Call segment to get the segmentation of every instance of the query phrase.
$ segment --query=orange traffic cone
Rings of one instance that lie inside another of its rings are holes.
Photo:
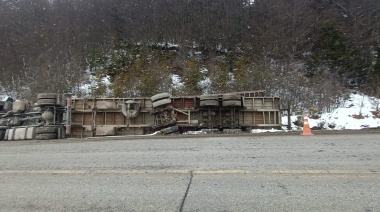
[[[304,120],[303,133],[300,135],[306,136],[310,136],[315,135],[311,133],[311,130],[308,122],[308,118],[306,114],[304,116]]]

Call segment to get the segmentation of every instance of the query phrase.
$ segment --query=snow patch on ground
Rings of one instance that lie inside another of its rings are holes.
[[[269,129],[271,130],[261,129],[253,129],[252,128],[251,133],[257,134],[255,133],[264,133],[271,132],[269,133],[278,132],[283,132],[283,130]]]
[[[334,110],[330,113],[325,113],[320,115],[320,118],[316,119],[309,118],[309,124],[311,128],[315,127],[324,129],[329,130],[356,130],[370,128],[380,128],[380,118],[376,118],[376,110],[379,103],[379,99],[365,95],[356,93],[358,94],[351,94],[348,100],[342,103],[341,107]],[[291,116],[292,128],[294,130],[302,130],[302,128],[298,127],[293,123],[297,121],[297,116]],[[287,117],[282,117],[282,124],[287,126]]]
[[[188,131],[182,134],[196,135],[203,134],[208,134],[206,132],[202,131]]]

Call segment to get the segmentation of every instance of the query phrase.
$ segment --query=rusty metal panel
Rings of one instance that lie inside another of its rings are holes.
[[[114,125],[115,123],[115,112],[109,112],[105,113],[105,125]]]
[[[95,112],[95,124],[98,125],[104,125],[105,123],[105,113],[103,112]]]
[[[264,113],[262,112],[256,112],[254,113],[255,119],[255,124],[265,124]]]
[[[115,120],[114,124],[119,125],[124,125],[125,123],[125,116],[121,113],[115,113]]]
[[[83,125],[83,122],[82,122],[84,114],[83,114],[75,113],[77,114],[72,114],[72,125]]]
[[[85,100],[83,99],[74,99],[72,100],[72,104],[71,104],[73,109],[82,110],[85,108],[84,103],[85,105]]]
[[[93,123],[93,114],[91,113],[86,113],[82,114],[84,115],[83,121],[83,125],[92,125]]]
[[[182,99],[176,98],[177,99],[172,99],[172,104],[174,108],[182,108],[183,106],[183,104]]]
[[[140,112],[137,117],[133,118],[129,120],[129,124],[134,125],[150,125],[154,123],[154,118],[150,113],[144,112]],[[124,124],[128,123],[127,122],[127,118],[124,118]],[[121,115],[123,115],[122,113]]]
[[[73,114],[72,115],[72,125],[91,125],[93,121],[92,122],[93,117],[92,119],[92,113],[75,113]]]
[[[86,131],[86,128],[78,126],[74,126],[76,127],[72,127],[72,129],[71,133],[72,133],[71,137],[80,138],[88,137],[92,137],[93,135],[93,131],[88,129]]]
[[[72,126],[71,131],[71,137],[80,138],[84,137],[82,136],[83,134],[83,129],[80,127],[76,127]]]
[[[192,109],[196,107],[196,99],[194,98],[189,99],[191,98],[187,99],[184,99],[184,104],[183,108],[188,109]]]
[[[196,97],[174,97],[176,98],[172,98],[172,104],[174,108],[181,109],[194,109],[196,106]]]

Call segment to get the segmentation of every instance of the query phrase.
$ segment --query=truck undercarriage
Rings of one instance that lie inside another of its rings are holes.
[[[266,97],[264,90],[250,91],[203,95],[174,97],[167,93],[162,93],[149,97],[132,98],[65,98],[60,94],[54,94],[48,93],[38,94],[36,104],[31,104],[26,101],[0,102],[0,140],[47,139],[52,139],[68,137],[79,138],[102,136],[115,136],[151,134],[158,131],[164,135],[183,133],[196,130],[206,130],[216,132],[239,132],[257,128],[281,128],[281,101],[279,97]]]

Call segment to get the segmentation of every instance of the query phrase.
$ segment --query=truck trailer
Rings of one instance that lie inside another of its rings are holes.
[[[79,98],[65,97],[61,94],[45,93],[37,95],[37,102],[33,104],[26,101],[19,100],[5,104],[0,102],[0,139],[5,140],[40,139],[81,138],[91,137],[110,136],[144,135],[157,133],[167,135],[179,134],[202,130],[210,132],[229,133],[248,132],[252,129],[272,128],[281,129],[281,99],[277,97],[268,97],[263,89],[256,91],[249,91],[174,97],[167,93],[160,93],[151,97],[123,98]]]

